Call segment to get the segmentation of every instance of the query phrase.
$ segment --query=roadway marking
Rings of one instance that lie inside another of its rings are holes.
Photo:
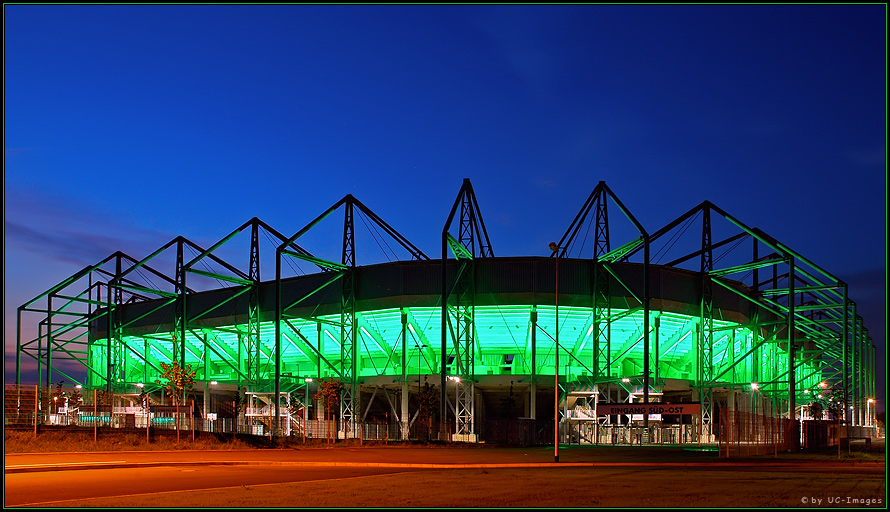
[[[48,467],[69,466],[107,465],[108,464],[117,464],[128,463],[124,459],[119,461],[108,461],[86,462],[56,463],[33,464],[29,465],[17,465],[5,466],[5,470],[11,470]]]

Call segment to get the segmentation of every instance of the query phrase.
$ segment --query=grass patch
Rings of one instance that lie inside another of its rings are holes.
[[[254,448],[250,444],[238,438],[225,439],[204,435],[192,441],[190,433],[182,433],[179,443],[174,435],[156,435],[147,441],[144,433],[126,432],[100,431],[98,438],[94,439],[92,430],[41,430],[35,438],[34,431],[6,430],[4,432],[4,448],[6,453],[43,453],[66,452],[127,451],[210,450],[237,450]]]

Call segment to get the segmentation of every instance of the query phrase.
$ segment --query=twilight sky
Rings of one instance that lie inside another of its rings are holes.
[[[289,237],[348,192],[356,196],[430,256],[440,255],[440,231],[464,177],[471,178],[497,255],[547,255],[547,242],[558,240],[597,182],[603,179],[651,233],[707,198],[748,225],[758,227],[846,281],[884,362],[885,299],[886,75],[885,5],[735,6],[4,6],[4,11],[4,291],[6,379],[14,369],[15,308],[82,268],[120,249],[140,259],[178,234],[207,247],[255,215]]]

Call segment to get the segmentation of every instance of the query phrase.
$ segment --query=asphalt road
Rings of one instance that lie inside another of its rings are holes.
[[[733,460],[719,459],[712,453],[667,449],[587,448],[573,447],[560,450],[560,464],[553,463],[553,448],[507,448],[477,447],[457,448],[371,447],[291,450],[195,451],[22,454],[5,455],[5,506],[113,506],[117,504],[135,506],[309,506],[326,503],[330,506],[443,506],[454,504],[465,506],[557,506],[593,483],[615,492],[595,498],[587,496],[589,506],[632,503],[640,488],[648,488],[647,498],[656,499],[655,490],[662,481],[664,496],[680,495],[685,504],[694,503],[695,496],[711,496],[704,504],[758,505],[758,498],[736,484],[747,478],[762,490],[777,485],[777,490],[766,493],[796,504],[806,490],[818,490],[825,500],[831,494],[856,492],[872,497],[884,495],[884,464],[792,457]],[[347,488],[367,488],[374,492],[339,495],[322,489],[342,489],[345,479],[350,479]],[[513,489],[506,496],[494,497],[502,489]],[[375,498],[383,485],[387,491]]]
[[[114,469],[96,469],[62,472],[40,472],[9,474],[5,478],[5,506],[38,506],[55,502],[79,499],[116,496],[140,495],[178,491],[260,485],[280,483],[338,479],[377,475],[405,471],[397,468],[345,467],[289,467],[269,465],[232,465],[224,466],[207,465],[186,467],[176,466],[162,466],[142,468]]]

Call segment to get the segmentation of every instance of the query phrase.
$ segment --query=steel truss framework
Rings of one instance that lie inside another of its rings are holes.
[[[222,381],[254,393],[268,393],[279,419],[282,404],[304,400],[305,378],[336,377],[345,384],[339,413],[345,435],[355,435],[370,406],[362,407],[362,384],[381,376],[394,376],[401,404],[389,403],[408,434],[410,381],[439,374],[441,433],[449,430],[469,441],[478,432],[477,385],[491,375],[515,375],[527,384],[524,416],[535,418],[539,379],[554,375],[556,361],[560,361],[561,410],[568,411],[569,396],[585,389],[619,390],[643,402],[655,400],[668,381],[685,381],[702,405],[702,435],[711,440],[718,390],[732,389],[757,392],[792,414],[822,386],[842,390],[846,419],[853,425],[873,424],[867,401],[876,395],[876,350],[844,282],[757,228],[751,228],[707,200],[650,235],[602,181],[598,184],[558,244],[557,258],[578,262],[569,252],[587,222],[594,226],[593,253],[579,256],[593,266],[587,303],[562,304],[557,317],[553,288],[543,287],[532,303],[503,298],[479,288],[481,263],[496,261],[471,183],[465,179],[442,231],[441,286],[437,303],[419,304],[409,301],[398,307],[360,308],[356,300],[355,218],[357,213],[406,251],[410,260],[429,261],[425,254],[358,200],[349,194],[289,238],[257,219],[252,219],[206,250],[179,236],[140,261],[119,251],[84,269],[17,308],[16,380],[22,382],[22,358],[36,360],[38,382],[48,386],[58,377],[93,389],[120,390],[155,382],[162,372],[161,363],[178,362],[196,369],[199,382]],[[671,305],[662,299],[653,307],[651,250],[663,258],[694,223],[701,222],[700,244],[673,254],[659,268],[691,270],[699,283],[697,307]],[[296,243],[337,210],[343,210],[343,236],[340,262],[315,257]],[[298,296],[286,294],[284,268],[293,260],[318,266],[319,286]],[[261,307],[260,243],[263,236],[275,245],[274,307]],[[640,235],[613,249],[607,204],[617,207]],[[242,269],[217,254],[243,232],[250,238],[246,265]],[[718,305],[716,294],[736,295],[740,308],[754,313],[746,317]],[[338,297],[336,310],[318,307],[307,314],[305,304],[332,292]],[[139,323],[172,307],[168,320],[147,329]],[[154,266],[170,250],[174,265],[167,273]],[[225,283],[225,292],[200,290],[192,283]],[[627,278],[626,268],[636,268],[637,277]],[[453,430],[444,427],[448,418],[454,419]],[[206,294],[220,294],[208,305]]]

